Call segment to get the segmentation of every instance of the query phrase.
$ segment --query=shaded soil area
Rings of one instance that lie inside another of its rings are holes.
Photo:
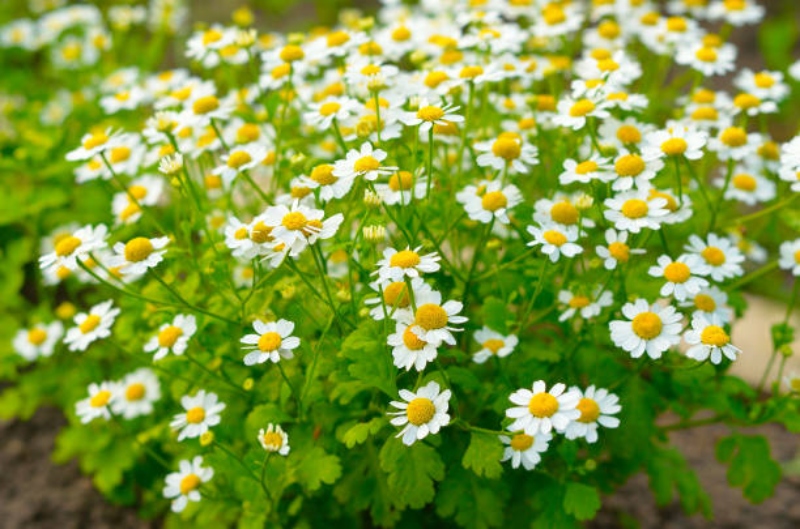
[[[109,505],[93,487],[90,479],[81,474],[75,462],[62,466],[54,466],[50,460],[56,432],[65,422],[57,409],[41,408],[30,421],[0,422],[0,526],[4,529],[153,529],[159,527],[158,523],[139,520],[134,510]],[[777,489],[775,496],[759,505],[752,505],[743,498],[739,489],[730,489],[725,478],[726,467],[717,462],[714,456],[714,447],[717,440],[728,433],[727,427],[715,425],[674,433],[671,440],[686,456],[714,503],[715,520],[710,521],[698,516],[686,517],[677,502],[664,508],[656,508],[645,475],[636,476],[614,495],[605,499],[604,506],[597,519],[589,525],[590,529],[604,529],[636,526],[629,523],[638,520],[641,528],[687,529],[711,528],[730,529],[794,529],[800,526],[800,477],[786,476]],[[789,433],[778,425],[768,425],[746,433],[766,435],[770,439],[773,457],[783,465],[796,457],[800,448],[800,436]]]

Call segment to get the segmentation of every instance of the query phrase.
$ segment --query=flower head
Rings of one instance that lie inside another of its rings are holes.
[[[163,490],[164,497],[172,500],[171,508],[173,512],[179,513],[185,509],[189,501],[195,502],[199,502],[201,498],[199,487],[204,483],[208,482],[212,478],[214,473],[212,468],[202,466],[203,462],[202,456],[196,456],[192,461],[184,460],[180,461],[178,472],[168,474],[166,477],[166,484]]]
[[[508,408],[505,415],[514,420],[507,428],[512,431],[524,430],[527,435],[534,436],[540,433],[548,434],[553,430],[560,433],[564,432],[572,421],[576,420],[580,415],[580,411],[576,408],[581,394],[575,391],[567,391],[564,383],[557,383],[548,391],[545,381],[539,380],[532,385],[532,390],[520,389],[510,395],[509,400],[518,406]]]
[[[281,319],[276,322],[270,322],[266,323],[259,320],[254,321],[253,325],[257,334],[247,334],[240,340],[246,349],[252,349],[244,358],[245,365],[251,366],[269,361],[276,363],[283,359],[291,359],[294,355],[293,350],[300,346],[300,339],[292,335],[295,325],[290,321]]]
[[[448,413],[449,401],[451,394],[450,389],[441,391],[438,382],[432,381],[422,387],[415,393],[405,389],[400,390],[400,396],[404,401],[392,401],[391,405],[401,411],[387,413],[393,417],[390,422],[396,426],[404,426],[397,436],[402,438],[403,443],[410,446],[416,441],[424,439],[428,434],[437,434],[442,426],[446,426],[450,421],[450,417]]]

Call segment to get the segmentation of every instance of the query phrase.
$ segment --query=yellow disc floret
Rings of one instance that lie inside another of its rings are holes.
[[[558,400],[552,395],[546,392],[542,392],[533,395],[530,400],[528,406],[529,411],[534,417],[541,418],[551,417],[558,411],[559,407]]]
[[[406,413],[409,423],[416,426],[420,426],[429,422],[432,420],[435,414],[436,410],[434,403],[429,398],[418,397],[409,402]]]
[[[447,324],[448,320],[448,314],[441,306],[431,303],[427,303],[419,306],[415,314],[415,324],[420,326],[426,331],[444,328]]]
[[[265,352],[271,352],[277,350],[280,346],[282,342],[282,339],[279,333],[275,332],[266,332],[260,336],[257,345],[260,351]]]
[[[656,313],[647,311],[635,316],[632,321],[632,330],[637,336],[645,340],[650,340],[655,338],[661,334],[663,323],[661,319]]]
[[[125,259],[130,262],[139,262],[148,258],[153,252],[154,248],[150,239],[143,237],[136,237],[125,244],[124,251]]]

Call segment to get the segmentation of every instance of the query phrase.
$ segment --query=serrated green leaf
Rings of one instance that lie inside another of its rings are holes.
[[[498,477],[502,474],[502,467],[500,463],[503,453],[503,446],[496,435],[473,431],[470,437],[470,443],[462,459],[462,464],[466,469],[470,469],[479,476],[484,476],[490,479],[494,479]]]
[[[393,501],[398,508],[409,506],[415,509],[421,508],[434,499],[435,494],[434,483],[443,479],[445,467],[439,455],[433,448],[420,442],[416,442],[411,446],[405,446],[398,438],[392,437],[386,441],[379,454],[381,468],[388,473],[387,481]]]
[[[436,498],[436,510],[438,515],[444,517],[453,517],[458,525],[465,528],[486,529],[492,527],[500,527],[504,520],[504,509],[508,494],[508,490],[503,483],[491,482],[479,478],[461,468],[455,467],[448,472],[446,479],[440,484]]]
[[[298,482],[308,491],[314,491],[320,488],[323,483],[328,484],[332,484],[341,476],[342,470],[340,462],[337,456],[326,453],[325,450],[317,446],[306,452],[301,455],[301,459],[295,469],[295,474]]]
[[[382,333],[377,323],[372,320],[366,320],[343,341],[340,353],[342,357],[352,361],[348,367],[348,371],[352,376],[368,385],[379,389],[391,397],[395,397],[397,393],[395,378],[395,372],[392,361],[391,356],[386,349],[384,341],[381,337]]]
[[[484,325],[495,331],[502,333],[507,333],[507,327],[508,309],[504,301],[494,297],[488,297],[483,302],[483,306],[481,310],[481,315]]]
[[[355,445],[364,443],[370,435],[374,435],[388,423],[385,417],[377,417],[365,423],[359,423],[350,428],[344,435],[342,439],[348,448],[353,448]]]
[[[601,505],[600,495],[595,487],[576,482],[572,482],[567,484],[563,502],[564,511],[573,516],[578,520],[583,521],[593,519]]]
[[[769,443],[765,436],[748,436],[735,434],[721,440],[717,445],[716,454],[721,463],[729,463],[727,476],[729,483],[733,486],[742,488],[744,496],[753,503],[760,503],[773,495],[775,487],[781,479],[781,467],[771,458]]]
[[[676,488],[683,508],[688,515],[699,511],[708,518],[712,515],[711,502],[709,497],[700,483],[694,470],[690,467],[682,454],[674,448],[654,448],[651,455],[648,459],[646,470],[650,480],[650,487],[659,506],[665,506],[672,502]]]

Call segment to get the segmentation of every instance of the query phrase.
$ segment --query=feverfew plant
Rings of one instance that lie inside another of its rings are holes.
[[[716,445],[731,482],[755,503],[769,497],[782,474],[764,439],[738,429],[774,421],[800,432],[800,384],[784,370],[794,336],[791,321],[800,289],[800,220],[795,203],[800,186],[800,136],[771,132],[769,124],[800,104],[799,65],[757,71],[737,68],[732,29],[761,22],[765,10],[753,0],[659,3],[648,1],[423,1],[413,6],[387,0],[372,17],[344,11],[338,24],[304,33],[262,32],[247,8],[233,12],[234,25],[199,25],[188,34],[185,0],[156,0],[132,7],[50,2],[43,12],[15,11],[0,29],[5,77],[0,82],[0,147],[14,183],[2,208],[6,350],[0,356],[0,376],[14,384],[0,396],[0,415],[27,417],[46,401],[64,407],[70,422],[57,439],[56,461],[76,458],[113,501],[138,504],[144,517],[165,516],[167,527],[420,526],[502,527],[526,519],[536,527],[572,527],[594,517],[606,495],[643,470],[660,505],[670,502],[676,489],[687,512],[713,516],[711,501],[683,456],[669,444],[669,432],[712,422],[731,429]],[[746,311],[745,288],[773,294],[785,303],[785,318],[774,324],[769,363],[755,389],[728,372],[738,358],[758,353],[738,346],[731,332]],[[167,45],[179,52],[175,68],[161,69]]]

